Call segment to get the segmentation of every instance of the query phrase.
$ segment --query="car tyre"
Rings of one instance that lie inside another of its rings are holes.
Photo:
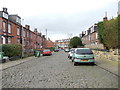
[[[74,62],[74,66],[77,66],[79,64],[76,62]]]
[[[96,64],[93,62],[90,64],[93,66]]]
[[[74,58],[72,58],[72,62],[74,62]]]
[[[68,58],[70,58],[69,55]]]
[[[72,58],[72,63],[74,61]]]

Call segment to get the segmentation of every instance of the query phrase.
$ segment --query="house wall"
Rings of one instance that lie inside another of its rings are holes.
[[[21,44],[24,49],[24,52],[28,52],[27,51],[31,53],[34,49],[37,49],[46,48],[46,40],[45,35],[41,35],[43,34],[36,31],[38,30],[36,28],[35,31],[30,30],[30,26],[28,25],[25,26],[25,27],[21,25],[21,18],[17,15],[9,15],[6,8],[2,11],[0,11],[0,44]],[[6,24],[5,29],[6,27],[6,32],[3,32],[3,22],[7,23]],[[11,33],[8,33],[8,24],[12,25],[11,26]],[[7,17],[3,17],[3,12],[7,14],[9,16]],[[51,47],[52,45],[52,41],[50,41],[50,44],[49,42],[48,47]],[[18,32],[21,34],[17,35],[18,31],[17,29],[19,28],[20,31]]]

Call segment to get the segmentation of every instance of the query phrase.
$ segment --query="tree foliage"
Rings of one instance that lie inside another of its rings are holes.
[[[70,39],[69,47],[72,48],[83,47],[83,45],[81,39],[78,37],[76,36]]]
[[[118,42],[119,44],[118,35],[120,35],[120,32],[118,32],[120,29],[118,23],[119,25],[118,21],[120,18],[120,17],[119,15],[116,19],[112,19],[108,21],[99,22],[98,25],[98,36],[99,40],[106,48],[107,49],[115,48],[119,48]]]

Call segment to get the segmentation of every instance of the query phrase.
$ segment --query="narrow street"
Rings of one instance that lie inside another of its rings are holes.
[[[2,87],[5,88],[118,88],[118,77],[111,73],[103,69],[102,69],[96,65],[95,66],[85,65],[74,66],[72,62],[67,58],[67,53],[63,52],[65,51],[62,51],[58,52],[54,52],[52,56],[46,56],[31,60],[21,64],[3,70],[2,73]]]

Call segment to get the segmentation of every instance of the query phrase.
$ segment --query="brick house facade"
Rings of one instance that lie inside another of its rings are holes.
[[[105,47],[100,43],[100,41],[98,39],[98,33],[97,28],[97,24],[92,25],[87,31],[82,31],[81,35],[80,33],[79,35],[81,39],[83,44],[88,47],[88,46],[94,48],[100,48],[98,47],[103,48]],[[106,15],[103,19],[103,21],[107,21],[107,17]]]
[[[20,22],[18,22],[16,21],[20,19],[20,17],[16,15],[8,15],[7,9],[5,8],[3,8],[3,11],[0,11],[0,21],[1,25],[0,23],[1,27],[0,25],[1,38],[1,42],[0,43],[3,44],[8,44],[12,43],[16,44],[19,43],[20,45],[21,41],[21,26]],[[14,21],[13,19],[14,17]]]
[[[46,46],[47,48],[54,47],[54,42],[51,41],[49,37],[47,41],[46,39]]]
[[[97,28],[97,24],[94,24],[94,25],[90,27],[87,31],[83,31],[81,35],[80,33],[80,38],[82,39],[82,43],[85,45],[99,44],[100,44],[98,38]]]
[[[33,50],[36,49],[46,48],[46,39],[44,34],[43,36],[41,32],[40,34],[37,30],[37,28],[33,29],[35,30],[33,32],[30,28],[30,25],[28,25],[22,26],[21,23],[21,17],[18,17],[20,16],[13,14],[15,15],[9,15],[7,11],[7,8],[3,8],[3,11],[0,11],[0,44],[21,44],[24,49],[23,49],[25,53],[33,53]]]
[[[63,49],[68,48],[68,46],[70,41],[70,37],[69,39],[65,39],[57,40],[55,42],[55,46],[58,48],[62,48]]]

